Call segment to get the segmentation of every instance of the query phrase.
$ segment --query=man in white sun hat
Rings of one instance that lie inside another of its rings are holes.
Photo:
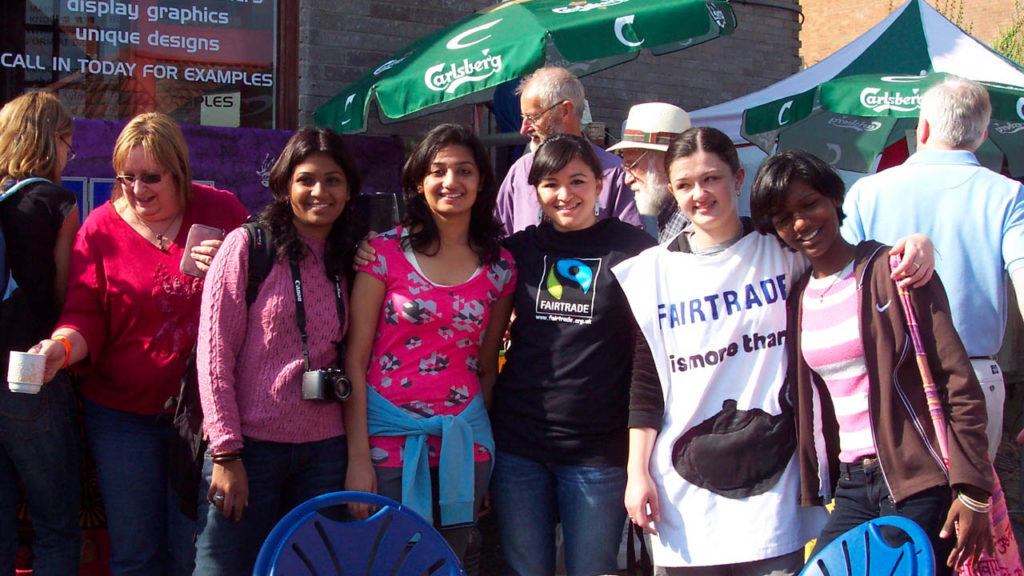
[[[624,126],[622,141],[608,148],[608,152],[617,152],[622,156],[625,173],[625,183],[633,189],[636,206],[644,221],[644,227],[662,242],[675,237],[688,221],[679,209],[670,191],[664,164],[665,153],[671,140],[680,133],[691,127],[689,116],[683,109],[668,103],[653,102],[634,105],[630,110]]]

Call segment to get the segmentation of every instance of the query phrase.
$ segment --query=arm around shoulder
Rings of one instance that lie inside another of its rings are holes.
[[[261,326],[250,326],[248,321],[249,309],[246,299],[248,264],[248,236],[243,230],[235,230],[227,236],[221,248],[221,257],[215,260],[204,282],[200,316],[199,336],[197,340],[197,365],[200,396],[205,416],[204,426],[214,451],[236,450],[242,447],[241,419],[237,401],[236,368],[241,357],[244,343],[251,338],[261,339],[249,334],[253,330],[259,330]]]

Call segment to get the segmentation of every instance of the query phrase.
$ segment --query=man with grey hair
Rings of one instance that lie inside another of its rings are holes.
[[[985,139],[992,109],[986,89],[975,81],[953,77],[931,88],[922,96],[916,136],[917,150],[904,164],[858,180],[848,192],[843,206],[846,216],[842,227],[845,238],[854,243],[868,239],[889,243],[916,231],[927,234],[935,244],[936,270],[948,293],[953,322],[966,348],[987,398],[989,454],[993,458],[1001,437],[1003,404],[1005,393],[1001,371],[994,358],[1002,342],[1007,312],[1006,274],[1010,277],[1020,303],[1024,294],[1024,188],[1020,183],[982,167],[973,153]]]
[[[500,186],[497,201],[497,216],[507,236],[541,222],[541,211],[535,188],[528,183],[527,179],[537,147],[549,137],[562,133],[582,136],[582,120],[585,103],[583,84],[570,72],[564,68],[551,66],[539,69],[522,80],[516,91],[519,95],[522,118],[521,133],[529,137],[531,152],[526,154],[514,163]],[[598,219],[613,216],[631,224],[642,226],[634,203],[632,190],[624,183],[624,170],[618,157],[594,145],[595,151],[603,167],[602,188],[596,207]]]
[[[644,223],[645,229],[661,243],[674,238],[688,222],[678,206],[671,192],[664,162],[669,142],[691,126],[689,116],[683,109],[668,103],[651,102],[634,105],[630,110],[623,128],[623,139],[607,150],[621,154],[625,173],[625,184],[633,190],[635,203]]]

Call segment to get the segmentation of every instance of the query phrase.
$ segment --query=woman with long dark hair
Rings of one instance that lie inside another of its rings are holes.
[[[293,135],[271,170],[270,186],[275,201],[258,217],[259,232],[272,245],[273,264],[250,305],[246,299],[251,237],[245,228],[228,235],[210,270],[204,289],[197,361],[206,435],[210,439],[204,470],[196,576],[250,574],[260,548],[276,521],[304,500],[345,487],[348,416],[338,399],[312,400],[304,395],[303,376],[341,366],[341,343],[346,331],[352,248],[350,199],[359,192],[360,176],[341,136],[328,129],[303,129]]]
[[[497,352],[504,330],[490,319],[507,316],[516,279],[511,255],[498,244],[500,229],[494,215],[497,187],[484,146],[468,127],[444,123],[430,131],[416,147],[403,167],[402,177],[407,213],[402,225],[371,240],[375,258],[359,270],[354,283],[346,368],[355,389],[346,408],[355,412],[365,406],[369,425],[369,440],[350,431],[349,489],[373,491],[403,502],[434,522],[459,556],[463,556],[486,489],[493,459],[493,441],[483,401],[497,375]]]

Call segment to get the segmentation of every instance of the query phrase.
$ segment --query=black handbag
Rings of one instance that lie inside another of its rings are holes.
[[[194,346],[186,361],[172,421],[172,427],[167,440],[168,470],[171,485],[178,497],[178,509],[189,518],[196,519],[204,456],[208,442],[203,439],[203,415],[199,394],[196,361],[196,350]]]
[[[796,448],[795,419],[787,395],[788,381],[782,387],[779,394],[781,414],[773,415],[759,409],[739,410],[735,399],[724,400],[722,409],[718,413],[688,430],[673,443],[672,460],[675,470],[686,480],[692,484],[728,498],[743,498],[767,492],[776,484],[792,458]]]
[[[629,522],[629,527],[627,541],[627,570],[626,574],[629,576],[653,576],[653,565],[643,530],[633,522]]]
[[[168,400],[168,405],[175,405],[171,430],[168,435],[167,442],[168,468],[171,485],[178,497],[178,505],[181,512],[191,519],[196,519],[205,453],[208,443],[203,436],[203,415],[198,386],[198,374],[196,362],[196,349],[194,345],[185,363],[178,396]],[[251,306],[255,299],[261,284],[269,274],[274,258],[274,246],[267,228],[255,222],[250,222],[243,225],[248,234],[248,261],[246,305]]]

